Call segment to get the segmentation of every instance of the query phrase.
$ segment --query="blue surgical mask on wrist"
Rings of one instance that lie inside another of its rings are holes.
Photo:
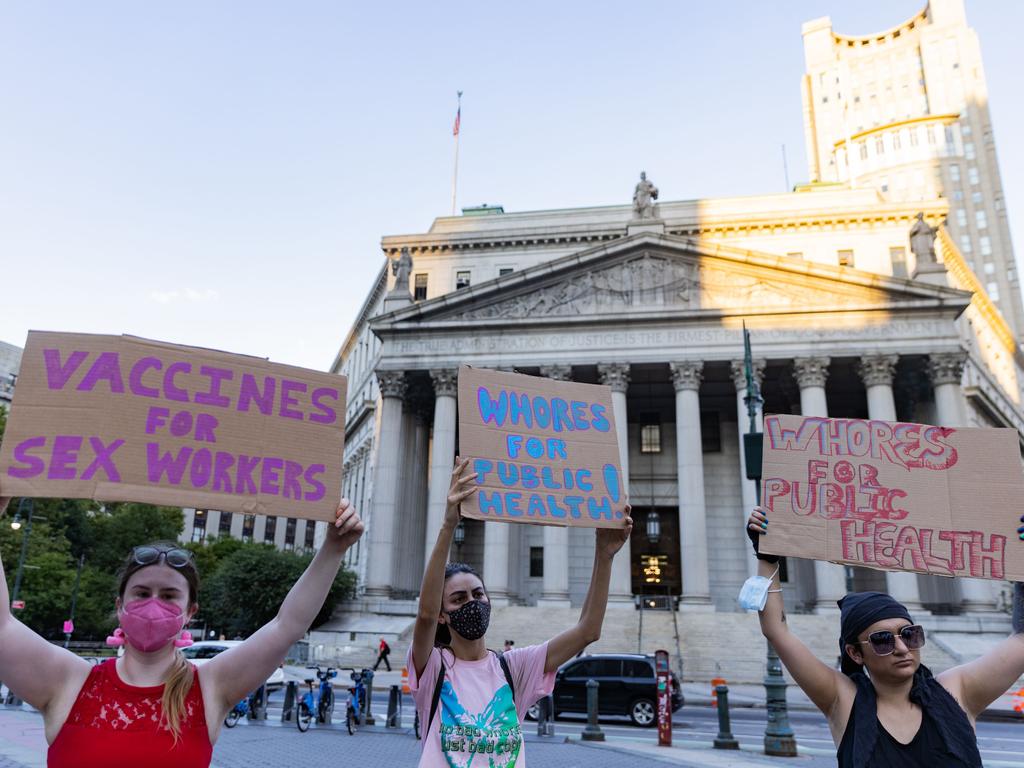
[[[771,590],[772,582],[779,569],[777,568],[769,579],[758,574],[747,579],[742,586],[738,598],[738,603],[743,609],[748,610],[762,611],[765,606],[769,592],[781,592],[781,589]]]

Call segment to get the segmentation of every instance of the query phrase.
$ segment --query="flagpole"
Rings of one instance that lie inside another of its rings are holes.
[[[461,115],[461,101],[462,91],[458,91],[458,105],[456,121],[454,126],[455,148],[454,165],[452,187],[452,196],[451,215],[455,217],[456,213],[457,181],[458,177],[459,142]]]

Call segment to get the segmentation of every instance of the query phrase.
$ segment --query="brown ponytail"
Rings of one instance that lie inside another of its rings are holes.
[[[173,735],[175,743],[180,739],[181,729],[181,722],[186,698],[192,686],[194,678],[193,666],[180,651],[176,650],[174,664],[164,686],[162,701],[163,718]]]

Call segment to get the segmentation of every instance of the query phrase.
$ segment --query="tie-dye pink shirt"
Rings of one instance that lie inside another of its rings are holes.
[[[555,673],[544,674],[548,643],[504,652],[515,688],[515,702],[495,653],[479,661],[456,660],[450,651],[432,650],[422,675],[416,676],[411,647],[408,655],[409,684],[420,718],[423,740],[419,768],[526,768],[521,724],[526,711],[540,698],[552,692]],[[442,659],[446,670],[440,698],[433,723],[427,723]]]

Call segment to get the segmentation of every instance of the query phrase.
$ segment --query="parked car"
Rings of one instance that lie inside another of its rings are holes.
[[[217,641],[199,641],[183,649],[182,653],[197,666],[200,666],[217,655],[233,647],[240,645],[242,641],[232,640],[219,640]],[[284,684],[284,673],[283,666],[278,666],[266,681],[268,689],[281,688]]]
[[[576,658],[566,663],[557,671],[553,693],[555,716],[567,713],[587,714],[586,682],[591,678],[600,683],[598,711],[600,716],[628,716],[635,725],[649,728],[657,723],[657,686],[653,656],[636,654],[597,654]],[[683,706],[684,701],[679,682],[670,672],[671,706],[673,713]],[[540,709],[535,705],[528,713],[529,718],[536,719]]]

